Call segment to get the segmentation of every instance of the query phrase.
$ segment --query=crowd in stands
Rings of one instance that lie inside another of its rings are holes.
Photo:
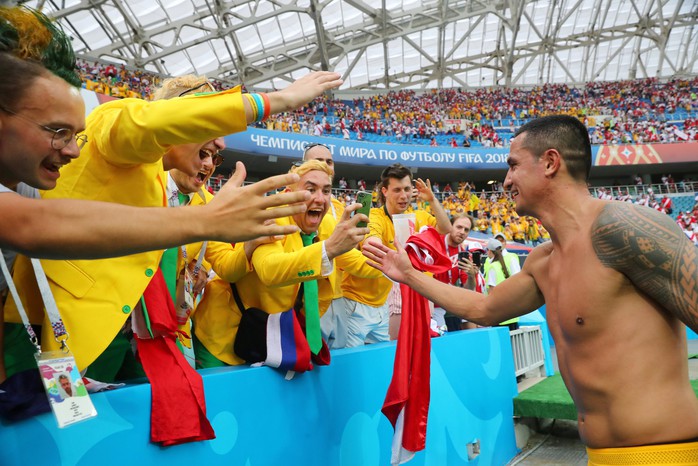
[[[533,246],[550,238],[548,234],[538,220],[532,217],[519,217],[515,211],[513,203],[501,188],[501,184],[497,183],[491,186],[492,191],[481,190],[478,194],[474,182],[460,182],[455,192],[448,183],[441,189],[438,183],[434,183],[432,188],[451,217],[465,212],[474,216],[477,222],[472,229],[492,236],[502,232],[508,241],[514,241]],[[601,199],[624,201],[647,206],[675,218],[677,223],[691,240],[698,245],[698,195],[697,193],[692,208],[677,211],[671,196],[657,194],[650,185],[638,191],[620,187],[616,188],[606,187],[594,188],[591,194]],[[354,202],[356,191],[341,185],[334,194],[348,205]],[[415,207],[429,211],[429,205],[415,204]],[[667,179],[667,186],[671,186],[669,183],[671,175],[664,175],[662,179]],[[694,192],[695,190],[678,191],[669,189],[668,192]],[[377,192],[374,196],[374,202],[378,205]]]
[[[392,91],[386,94],[344,101],[330,101],[314,102],[298,113],[277,116],[277,120],[267,122],[266,129],[297,132],[319,136],[338,136],[348,139],[365,139],[367,135],[380,135],[387,143],[411,143],[435,145],[501,147],[505,146],[514,129],[534,117],[563,113],[577,116],[589,127],[593,144],[657,143],[691,141],[698,140],[698,130],[695,116],[698,111],[698,80],[674,80],[664,83],[653,78],[632,81],[589,83],[582,89],[573,88],[563,84],[550,84],[530,89],[480,89],[469,91],[446,89],[419,94],[410,90]]]
[[[147,100],[152,100],[152,94],[161,84],[165,76],[141,70],[134,70],[127,68],[122,64],[118,65],[98,62],[94,62],[78,59],[77,64],[80,77],[86,89],[102,94],[120,98],[137,98]],[[224,84],[216,80],[209,80],[216,90],[222,90],[230,86]]]
[[[698,141],[698,78],[661,82],[655,78],[628,81],[587,83],[582,89],[562,84],[548,84],[528,89],[484,88],[471,90],[451,89],[434,90],[419,94],[413,90],[392,91],[384,94],[338,101],[323,95],[296,112],[278,115],[259,126],[271,130],[358,140],[378,140],[385,143],[421,144],[435,146],[468,147],[506,147],[515,128],[535,117],[563,113],[577,116],[588,126],[593,144],[635,144]],[[128,69],[123,65],[116,65],[80,60],[79,71],[87,89],[117,97],[135,97],[149,100],[153,89],[159,85],[163,77],[149,72]],[[210,80],[216,90],[230,87],[218,81]]]
[[[385,142],[428,144],[432,145],[500,147],[506,145],[514,127],[530,118],[557,113],[576,115],[588,125],[592,144],[635,144],[698,141],[698,117],[690,117],[677,122],[671,118],[679,111],[695,115],[698,111],[698,79],[663,82],[651,78],[642,80],[598,83],[593,82],[580,89],[561,84],[549,84],[529,89],[478,89],[469,91],[446,89],[419,94],[412,90],[403,90],[345,101],[321,96],[296,112],[279,115],[264,123],[265,129],[323,136],[363,139],[367,133],[385,137]],[[518,218],[504,193],[496,192],[475,194],[474,187],[464,181],[454,193],[447,184],[441,193],[438,184],[433,187],[452,216],[464,212],[474,214],[477,220],[476,230],[491,234],[503,232],[508,239],[534,245],[547,235],[536,219]],[[124,66],[78,60],[79,73],[87,89],[117,97],[132,97],[150,100],[152,91],[161,84],[162,76],[144,71],[128,69]],[[633,197],[628,191],[595,191],[598,197],[615,199],[646,205],[668,213],[667,197],[658,198],[651,190]],[[695,242],[697,225],[695,208],[690,212],[681,212],[676,220]],[[340,194],[347,203],[355,202],[353,190],[341,189]],[[667,192],[675,185],[669,174],[666,180]],[[211,79],[215,89],[222,89],[228,86]],[[469,122],[463,129],[460,125],[460,119]]]

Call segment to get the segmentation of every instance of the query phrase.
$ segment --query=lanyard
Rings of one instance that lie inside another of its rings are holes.
[[[444,235],[444,241],[446,254],[449,255],[449,259],[450,259],[449,250],[449,245],[447,239],[449,234],[445,234],[447,235]],[[453,284],[452,279],[452,273],[453,267],[450,267],[448,271],[448,282],[449,284]],[[457,252],[460,252],[462,243],[457,246]],[[467,252],[469,248],[469,245],[466,249]],[[459,271],[459,277],[460,275],[460,269],[458,269]]]
[[[50,288],[47,278],[39,260],[37,259],[30,259],[36,276],[38,286],[43,300],[46,313],[50,321],[56,341],[60,343],[63,350],[68,351],[67,343],[68,335],[66,330]],[[0,252],[0,267],[5,278],[9,289],[14,299],[23,324],[30,338],[31,343],[35,346],[37,352],[41,352],[39,341],[29,320],[23,305],[17,291],[13,280],[1,251]]]
[[[393,223],[393,220],[390,214],[388,212],[387,207],[384,203],[383,208],[383,210],[388,219]]]
[[[201,268],[202,263],[204,258],[208,243],[208,241],[204,241],[199,253],[199,255],[193,271],[191,275],[196,276]],[[168,198],[168,203],[169,207],[180,207],[179,196],[180,191],[176,187],[170,191],[171,193]],[[182,257],[185,264],[187,263],[187,258],[186,245],[181,245],[181,251]],[[206,199],[202,189],[197,193],[205,203]],[[167,188],[168,192],[170,189],[169,184]]]

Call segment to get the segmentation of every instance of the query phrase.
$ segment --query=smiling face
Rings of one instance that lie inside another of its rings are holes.
[[[176,169],[182,172],[187,176],[202,179],[208,173],[208,169],[205,165],[205,161],[210,160],[216,153],[225,148],[225,144],[222,138],[216,138],[203,144],[197,143],[184,144],[172,146],[163,157],[163,165],[166,170]]]
[[[203,167],[192,177],[184,171],[174,168],[168,171],[177,185],[179,191],[185,194],[190,194],[198,192],[205,187],[207,182],[214,172],[216,167],[213,158],[220,148],[225,146],[221,143],[216,145],[215,140],[204,145],[198,154]],[[211,146],[216,147],[212,153]]]
[[[331,177],[326,173],[319,170],[312,170],[302,175],[298,183],[292,188],[294,191],[305,190],[311,193],[311,197],[306,203],[307,208],[306,212],[300,213],[293,216],[294,221],[303,232],[307,234],[317,231],[322,220],[328,210],[330,205],[331,185]]]
[[[59,169],[79,156],[79,149],[74,138],[61,150],[53,150],[52,143],[53,133],[39,125],[54,129],[66,128],[79,133],[85,128],[85,106],[78,90],[56,76],[47,75],[36,78],[30,85],[23,98],[11,109],[16,115],[0,110],[0,182],[6,186],[13,187],[20,181],[39,189],[49,190],[54,188],[60,175]]]
[[[528,215],[537,216],[534,209],[535,201],[539,199],[547,183],[542,159],[523,147],[525,142],[526,132],[512,139],[509,156],[507,161],[509,168],[504,183],[504,189],[508,191],[516,205],[515,210],[521,216]]]
[[[385,199],[385,204],[389,214],[393,215],[404,213],[410,205],[413,187],[411,179],[409,175],[401,179],[393,178],[388,178],[388,186],[380,188]]]

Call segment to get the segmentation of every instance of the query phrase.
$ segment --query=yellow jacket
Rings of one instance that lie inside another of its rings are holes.
[[[338,268],[345,272],[367,278],[382,277],[381,273],[366,264],[365,258],[356,248],[334,259],[334,271],[326,277],[321,277],[322,249],[321,242],[329,237],[337,224],[329,213],[323,219],[318,230],[318,242],[304,248],[299,233],[291,234],[276,242],[259,246],[252,255],[253,272],[246,275],[235,283],[244,305],[261,309],[271,314],[285,311],[293,307],[301,282],[316,279],[318,284],[319,305],[320,315],[324,314],[332,301]],[[194,316],[194,330],[197,337],[211,354],[227,364],[236,365],[245,362],[234,354],[233,347],[241,315],[233,297],[229,284],[225,281],[216,279],[209,283]],[[281,224],[293,224],[292,218],[288,217],[277,222]]]
[[[336,222],[339,222],[344,212],[345,208],[345,204],[334,196],[332,196],[331,201],[331,207],[326,215],[332,215]],[[341,285],[342,277],[342,271],[338,270],[334,288],[333,299],[337,299],[343,296]]]
[[[252,265],[248,262],[241,244],[236,247],[229,243],[209,241],[204,254],[204,263],[208,265],[219,277],[229,282],[235,282],[252,270]],[[196,261],[203,245],[203,241],[186,245],[187,258],[187,262]],[[192,195],[189,205],[202,205],[207,203],[214,198],[212,194],[203,189],[204,199],[197,193]],[[178,257],[177,272],[183,271],[185,265],[184,259],[180,250]]]
[[[56,189],[41,193],[45,198],[72,198],[105,201],[137,206],[166,206],[166,174],[163,169],[162,158],[171,145],[207,141],[219,136],[245,130],[246,120],[240,92],[237,88],[219,93],[150,102],[136,99],[117,100],[99,106],[88,116],[86,133],[89,141],[81,151],[81,156],[63,168]],[[162,250],[110,259],[66,261],[41,260],[69,335],[68,344],[75,356],[78,367],[83,370],[100,355],[121,329],[158,267]],[[14,273],[16,283],[32,324],[43,324],[42,350],[58,349],[43,311],[43,306],[29,261],[18,255]],[[6,303],[5,314],[8,322],[21,322],[11,297]]]

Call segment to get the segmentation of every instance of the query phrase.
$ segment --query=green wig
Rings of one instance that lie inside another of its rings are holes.
[[[21,59],[38,62],[54,74],[76,87],[81,87],[81,81],[76,72],[76,58],[69,38],[58,25],[53,22],[41,12],[25,7],[0,7],[0,52],[9,53]]]

